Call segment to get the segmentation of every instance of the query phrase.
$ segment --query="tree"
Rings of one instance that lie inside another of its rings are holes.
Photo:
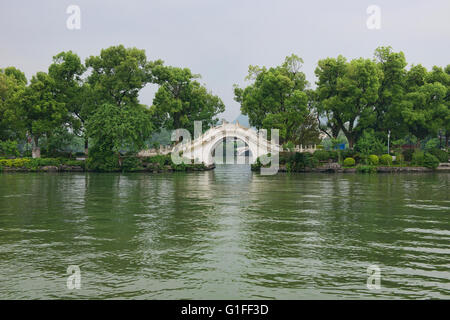
[[[357,142],[356,145],[356,150],[360,152],[364,156],[365,161],[367,165],[369,155],[374,154],[380,155],[380,154],[384,153],[386,148],[382,141],[377,138],[374,133],[373,129],[369,129],[364,131],[364,132]]]
[[[317,119],[313,112],[309,112],[305,117],[303,121],[300,125],[295,132],[295,139],[293,142],[296,144],[308,145],[309,144],[316,144],[320,143],[320,132]]]
[[[330,104],[337,95],[338,93],[338,80],[345,74],[347,62],[345,58],[340,54],[336,59],[332,58],[323,59],[318,62],[318,66],[315,71],[315,73],[318,78],[317,87],[313,94],[310,94],[310,100],[314,107],[317,113],[317,118],[319,122],[319,128],[332,139],[337,139],[340,131],[340,126],[333,114],[333,109]]]
[[[193,135],[194,121],[202,121],[202,128],[206,129],[216,124],[218,120],[216,116],[225,110],[225,106],[220,98],[214,95],[198,82],[199,75],[192,74],[188,68],[179,68],[157,64],[152,67],[153,82],[157,83],[159,87],[156,93],[151,110],[152,114],[152,118],[157,128],[161,129],[174,130],[182,128],[186,129]]]
[[[305,90],[307,83],[304,73],[300,71],[303,61],[301,58],[293,54],[285,59],[284,63],[280,66],[270,68],[254,66],[249,66],[248,76],[245,79],[253,82],[243,89],[235,85],[234,91],[235,95],[235,100],[241,104],[241,114],[248,115],[250,124],[258,129],[279,129],[280,144],[289,141],[294,141],[297,130],[304,120],[308,113],[307,107],[308,101],[308,97]]]
[[[149,136],[153,127],[151,122],[149,110],[139,104],[138,96],[141,89],[152,80],[151,67],[160,63],[160,61],[152,62],[147,62],[145,51],[134,48],[126,48],[122,45],[110,47],[102,50],[99,56],[91,56],[85,61],[86,66],[91,73],[86,82],[80,89],[80,93],[75,112],[80,120],[86,126],[87,132],[86,136],[92,138],[94,144],[92,148],[93,154],[91,159],[98,160],[100,167],[102,161],[101,152],[109,153],[110,164],[120,160],[119,149],[129,142],[131,149],[144,146],[144,142]],[[107,164],[106,159],[103,165]],[[136,127],[134,131],[132,126]]]
[[[106,171],[114,170],[121,166],[122,159],[119,151],[124,150],[135,152],[140,150],[144,147],[146,138],[149,137],[153,128],[150,120],[149,111],[144,105],[125,105],[119,106],[115,104],[102,104],[91,117],[87,126],[89,137],[94,141],[89,154],[89,163],[91,168]]]
[[[118,106],[129,105],[137,105],[139,92],[151,79],[151,74],[150,70],[152,64],[147,62],[145,51],[134,48],[126,48],[122,45],[110,47],[102,50],[99,56],[92,56],[86,59],[86,67],[90,69],[91,73],[87,80],[97,96],[97,100],[102,104],[107,103],[112,103]]]
[[[445,69],[441,68],[442,67],[433,66],[432,70],[428,73],[425,79],[426,83],[439,83],[443,85],[446,89],[446,94],[444,99],[444,103],[447,108],[442,108],[438,116],[442,122],[442,128],[439,128],[444,131],[445,135],[445,146],[449,147],[448,146],[448,142],[450,135],[450,65],[447,65]]]
[[[354,144],[362,133],[364,129],[368,128],[377,119],[374,115],[374,104],[378,97],[379,82],[380,74],[375,62],[362,58],[353,60],[348,63],[341,55],[336,59],[329,58],[324,60],[320,60],[316,72],[318,79],[317,85],[318,95],[323,112],[327,112],[332,116],[333,122],[337,124],[349,141],[349,147],[352,149]]]
[[[394,53],[391,47],[380,47],[375,50],[375,57],[380,73],[380,84],[378,92],[378,98],[374,104],[376,116],[376,120],[372,126],[375,131],[386,134],[390,129],[394,138],[403,136],[406,130],[401,114],[401,103],[404,97],[404,85],[406,73],[405,68],[407,64],[403,52]]]
[[[64,103],[68,111],[68,121],[63,128],[61,128],[60,133],[64,133],[65,139],[60,141],[72,141],[68,137],[69,134],[68,129],[70,126],[72,133],[83,137],[85,142],[85,151],[87,154],[88,140],[85,130],[86,122],[92,110],[93,105],[91,97],[89,96],[92,92],[88,90],[89,85],[82,80],[82,74],[86,71],[86,67],[81,62],[79,56],[71,51],[67,52],[62,52],[53,57],[53,62],[49,67],[49,75],[54,79],[55,83],[56,97],[58,101]]]
[[[0,140],[16,139],[21,135],[20,120],[17,116],[16,107],[14,100],[15,96],[22,90],[24,89],[27,82],[24,74],[19,70],[13,67],[9,67],[4,69],[0,69]]]
[[[33,158],[40,158],[40,151],[39,140],[43,135],[48,135],[56,128],[60,126],[67,121],[67,111],[63,102],[59,102],[56,96],[56,85],[54,79],[44,72],[38,72],[31,80],[30,84],[18,94],[15,103],[17,103],[19,116],[32,141],[33,146],[32,153]]]
[[[409,93],[416,91],[419,87],[424,86],[428,71],[427,73],[427,69],[420,64],[418,65],[413,65],[410,69],[406,74],[405,85],[405,90],[408,94]]]
[[[445,100],[447,93],[447,88],[440,83],[436,82],[434,83],[427,83],[417,88],[413,91],[407,94],[405,101],[403,101],[403,106],[402,115],[408,127],[408,130],[418,138],[417,144],[420,144],[421,140],[430,135],[437,135],[439,129],[444,127],[449,117],[449,110]]]

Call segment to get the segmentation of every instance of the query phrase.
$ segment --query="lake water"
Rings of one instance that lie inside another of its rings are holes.
[[[43,173],[13,174],[0,174],[0,299],[42,298],[149,299],[284,299],[450,298],[450,174],[282,174],[266,176],[251,172],[248,165],[224,165],[207,172],[160,174],[47,174]],[[81,289],[67,289],[68,265],[80,266]],[[374,265],[380,268],[380,289],[367,289],[367,268]]]

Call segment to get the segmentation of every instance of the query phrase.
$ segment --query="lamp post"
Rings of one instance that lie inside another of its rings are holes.
[[[390,130],[388,130],[388,151],[387,149],[389,155],[390,153]]]

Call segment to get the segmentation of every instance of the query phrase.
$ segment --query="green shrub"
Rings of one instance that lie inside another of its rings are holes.
[[[68,161],[64,161],[63,164],[70,166],[77,166],[84,167],[85,163],[85,161],[79,160],[66,160]]]
[[[355,158],[355,156],[359,153],[355,150],[350,149],[346,149],[341,151],[341,155],[344,159],[347,158],[352,157],[350,158]]]
[[[13,167],[17,168],[24,167],[29,167],[30,163],[31,163],[31,159],[25,158],[20,158],[18,159],[4,159],[0,160],[0,166],[5,167]]]
[[[319,161],[329,161],[327,160],[331,159],[330,154],[328,151],[324,150],[316,150],[313,155]]]
[[[308,162],[308,167],[314,168],[318,166],[319,165],[319,161],[313,156],[310,156],[309,163]]]
[[[435,169],[438,167],[440,162],[439,159],[432,154],[430,153],[426,153],[424,154],[423,165],[428,168]]]
[[[424,149],[429,152],[430,152],[430,150],[438,148],[438,147],[440,144],[440,140],[437,138],[433,138],[429,140],[425,143]]]
[[[448,152],[445,151],[437,148],[436,148],[429,150],[429,153],[433,155],[441,162],[448,162],[449,156]]]
[[[181,164],[176,164],[172,165],[173,170],[176,171],[186,171],[188,166],[188,165],[184,163],[179,163]]]
[[[301,153],[297,152],[295,153],[289,153],[291,154],[285,156],[285,158],[286,170],[290,172],[295,172],[300,171],[306,168],[315,168],[319,164],[319,160],[314,156],[311,154],[307,152]],[[258,163],[258,159],[257,159],[257,165]]]
[[[339,155],[337,151],[331,151],[327,152],[329,153],[329,158],[335,162],[337,162],[339,157]]]
[[[56,158],[33,158],[35,159],[30,159],[30,162],[26,165],[30,168],[35,168],[43,166],[58,166],[61,164],[61,160]]]
[[[405,164],[404,163],[404,158],[402,153],[398,152],[396,153],[395,154],[395,163],[401,165]]]
[[[0,155],[7,156],[19,156],[19,152],[16,141],[6,140],[8,141],[0,141]]]
[[[381,164],[386,165],[392,165],[393,159],[392,161],[392,156],[388,154],[385,154],[381,156],[380,159]]]
[[[357,171],[357,172],[362,173],[376,173],[377,171],[376,167],[375,166],[365,165],[360,165],[356,167]]]
[[[370,155],[368,159],[369,159],[369,164],[372,165],[376,165],[374,166],[378,165],[379,161],[379,159],[377,155]]]
[[[124,171],[132,171],[139,170],[141,167],[141,162],[139,158],[138,158],[134,155],[128,155],[123,158],[122,161],[121,169]]]
[[[279,164],[285,164],[289,162],[289,158],[290,159],[292,154],[289,152],[280,152],[279,155]]]
[[[355,160],[353,158],[349,157],[345,159],[344,162],[344,166],[347,167],[351,167],[355,166]]]
[[[158,164],[161,167],[167,165],[171,165],[172,163],[170,154],[166,155],[156,155],[151,157],[147,157],[145,160],[146,162],[154,164]]]
[[[422,165],[424,164],[424,152],[418,149],[417,150],[416,149],[412,155],[412,164],[421,166]]]
[[[412,157],[414,152],[414,149],[405,149],[407,150],[403,150],[402,154],[405,161],[409,162],[412,161]]]
[[[294,143],[290,141],[288,142],[283,145],[283,149],[289,151],[293,151],[295,147]]]
[[[100,149],[99,147],[93,146],[89,151],[88,157],[86,161],[86,167],[90,170],[98,171],[103,172],[110,172],[119,171],[120,169],[118,159],[119,161],[118,154],[112,151]]]

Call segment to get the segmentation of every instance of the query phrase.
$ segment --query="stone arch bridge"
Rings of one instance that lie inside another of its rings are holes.
[[[255,162],[258,157],[265,155],[271,152],[281,152],[282,148],[279,144],[268,141],[265,135],[250,128],[243,127],[237,122],[234,124],[223,121],[221,125],[209,129],[197,138],[192,141],[182,142],[174,147],[170,146],[160,146],[159,150],[153,149],[140,151],[138,155],[143,157],[152,156],[159,154],[168,154],[174,152],[182,153],[183,157],[194,160],[198,163],[202,162],[206,165],[212,165],[215,161],[213,154],[213,150],[222,142],[224,138],[235,138],[244,142],[245,146],[237,148],[237,155],[243,155],[247,151],[252,152],[252,157],[251,162]],[[299,152],[308,152],[313,153],[316,149],[316,145],[312,146],[301,146],[296,146],[292,151]]]
[[[241,153],[248,148],[252,155],[252,162],[256,161],[257,158],[272,152],[273,153],[282,151],[282,148],[277,144],[267,140],[265,135],[261,132],[258,132],[253,129],[244,127],[237,123],[234,124],[223,121],[221,125],[211,128],[194,140],[178,144],[170,152],[182,152],[182,157],[194,160],[198,163],[202,162],[206,165],[212,165],[215,161],[213,153],[217,146],[222,142],[224,138],[235,138],[244,142],[245,146],[243,150],[238,149],[238,153]]]

